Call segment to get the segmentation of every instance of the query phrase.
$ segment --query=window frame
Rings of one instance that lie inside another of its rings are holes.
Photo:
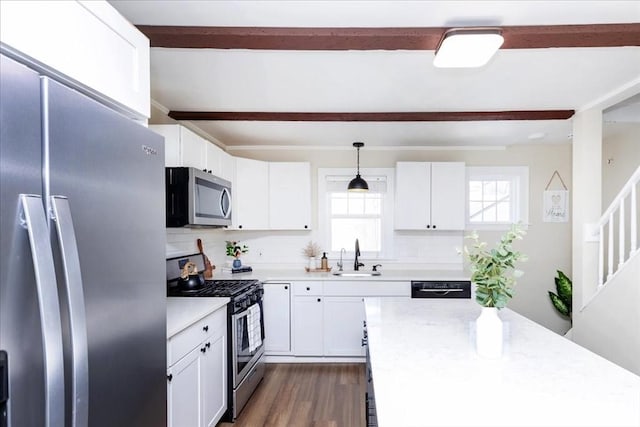
[[[381,204],[380,252],[368,251],[361,251],[361,258],[380,260],[393,258],[393,230],[394,186],[395,168],[360,168],[360,174],[365,179],[377,176],[385,176],[387,189]],[[353,168],[318,168],[318,216],[319,242],[323,248],[330,248],[326,251],[328,256],[333,258],[340,257],[340,251],[331,251],[331,232],[330,223],[331,217],[329,198],[326,182],[327,176],[345,176],[351,179],[355,176]],[[352,258],[355,247],[355,240],[354,247],[346,248],[347,254],[346,258]]]
[[[466,166],[465,195],[465,219],[466,229],[471,230],[508,230],[513,223],[522,223],[526,228],[529,224],[529,166]],[[470,182],[475,180],[509,181],[511,189],[510,196],[514,210],[512,218],[506,222],[470,222]]]

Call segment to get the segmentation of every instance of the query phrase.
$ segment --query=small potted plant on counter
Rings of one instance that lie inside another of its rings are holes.
[[[319,245],[313,241],[309,241],[309,243],[303,248],[302,252],[304,256],[308,258],[308,270],[312,270],[317,268],[317,258],[320,254],[321,249]]]
[[[242,265],[240,258],[243,253],[247,253],[249,249],[246,245],[240,245],[240,243],[236,241],[226,241],[226,255],[234,257],[233,264],[233,268],[240,268]]]
[[[521,240],[526,233],[521,226],[513,225],[509,231],[502,237],[495,249],[489,249],[486,242],[480,242],[478,234],[475,232],[466,238],[474,240],[470,250],[466,245],[464,251],[466,258],[470,261],[471,281],[476,285],[476,300],[482,307],[482,312],[476,323],[476,345],[478,354],[484,357],[495,358],[500,357],[502,353],[502,322],[498,315],[497,310],[505,307],[512,296],[516,278],[524,274],[515,268],[515,262],[527,260],[525,256],[512,248],[512,243],[516,240]]]

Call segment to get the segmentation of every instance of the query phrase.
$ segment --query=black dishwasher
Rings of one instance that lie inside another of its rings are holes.
[[[471,285],[470,281],[426,280],[428,281],[411,281],[411,298],[438,298],[440,299],[451,298],[471,299]]]

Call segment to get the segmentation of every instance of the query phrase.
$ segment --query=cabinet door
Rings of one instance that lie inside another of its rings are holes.
[[[180,125],[172,125],[162,124],[160,125],[149,125],[149,129],[163,136],[165,140],[165,166],[170,167],[181,167],[181,160]]]
[[[440,230],[463,230],[465,227],[465,199],[466,195],[465,186],[465,164],[460,162],[431,163],[431,225],[433,229]]]
[[[271,229],[292,230],[305,230],[311,228],[311,195],[310,164],[306,162],[269,162],[269,225]]]
[[[266,354],[285,354],[290,353],[291,348],[290,329],[291,318],[290,311],[290,301],[291,283],[264,283],[264,290],[263,302],[265,335],[265,350]]]
[[[167,402],[168,410],[168,427],[199,427],[201,424],[200,419],[201,397],[200,390],[201,366],[200,347],[197,347],[170,368],[168,370]]]
[[[215,176],[221,177],[222,171],[222,155],[223,151],[219,147],[208,141],[204,141],[205,145],[205,149],[206,159],[205,169]]]
[[[202,413],[203,427],[214,427],[227,409],[227,393],[226,374],[227,370],[226,361],[226,334],[221,336],[213,336],[203,343],[205,350],[201,355]]]
[[[221,168],[220,177],[230,182],[234,183],[235,177],[235,162],[236,158],[227,153],[223,151],[221,154]],[[232,196],[234,195],[235,187],[232,186]]]
[[[365,352],[362,346],[363,330],[363,324],[365,317],[363,297],[324,297],[324,339],[325,355],[330,356],[364,356]]]
[[[113,100],[111,107],[130,116],[142,119],[150,118],[150,101],[149,40],[107,2],[83,1],[42,2],[26,1],[0,1],[0,37],[3,43],[33,58],[46,67],[78,83],[84,89],[93,94],[102,94],[100,98]]]
[[[300,296],[294,298],[294,319],[293,323],[294,339],[294,354],[297,356],[323,356],[323,305],[321,296]]]
[[[429,228],[431,223],[430,212],[431,185],[430,168],[430,164],[423,162],[398,162],[396,165],[395,216],[395,221],[394,225],[395,229],[413,230],[423,230]]]
[[[234,226],[239,229],[253,229],[261,230],[268,229],[268,209],[269,203],[268,180],[268,163],[266,162],[243,158],[236,158],[236,170],[234,184],[235,191],[233,192],[235,203],[233,216],[234,222]]]
[[[205,169],[206,163],[206,147],[207,141],[185,127],[181,127],[181,165],[185,167],[193,167],[201,170]]]

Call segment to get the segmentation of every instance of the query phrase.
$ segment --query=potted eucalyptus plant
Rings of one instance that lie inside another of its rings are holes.
[[[526,256],[520,252],[513,249],[512,245],[515,240],[521,240],[526,233],[522,226],[514,224],[508,232],[504,234],[495,248],[489,248],[486,242],[481,242],[476,231],[466,238],[473,241],[471,247],[464,246],[464,253],[470,264],[471,280],[475,285],[476,300],[482,308],[482,312],[476,323],[476,345],[478,353],[482,356],[496,358],[502,354],[502,323],[498,315],[498,310],[505,307],[512,296],[516,279],[524,273],[516,268],[516,262],[526,260]]]
[[[240,258],[241,255],[248,252],[249,248],[245,245],[241,245],[238,241],[226,241],[226,255],[234,257],[233,264],[233,268],[240,268],[242,265]]]

